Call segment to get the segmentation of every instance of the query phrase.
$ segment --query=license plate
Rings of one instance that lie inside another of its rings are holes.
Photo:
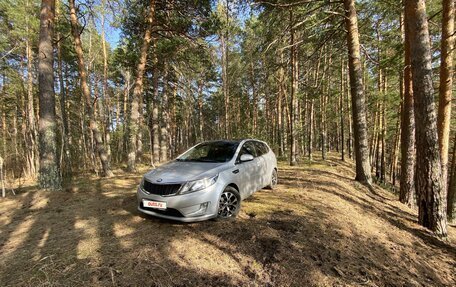
[[[166,202],[162,202],[146,200],[143,200],[143,203],[144,207],[152,208],[161,209],[163,210],[167,208],[166,206]]]

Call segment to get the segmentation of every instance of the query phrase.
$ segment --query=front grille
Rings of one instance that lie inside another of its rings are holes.
[[[175,194],[180,190],[181,184],[155,184],[150,182],[146,180],[144,180],[143,188],[147,193],[157,195],[163,196],[167,196]]]
[[[156,209],[147,207],[144,207],[143,203],[140,203],[140,208],[146,210],[153,211],[151,212],[157,213],[163,215],[174,217],[184,217],[177,209],[169,208],[168,208],[165,210]]]

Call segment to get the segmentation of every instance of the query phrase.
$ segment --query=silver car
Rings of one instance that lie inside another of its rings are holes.
[[[191,148],[174,160],[160,166],[145,174],[137,191],[137,198],[138,210],[147,214],[163,218],[187,222],[201,221],[213,218],[225,219],[234,218],[239,212],[241,205],[241,201],[264,187],[274,188],[277,183],[277,163],[275,155],[266,143],[258,140],[246,139],[237,141],[225,140],[203,142]]]

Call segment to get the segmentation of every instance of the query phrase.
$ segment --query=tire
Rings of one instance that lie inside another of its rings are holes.
[[[240,210],[241,204],[241,198],[239,192],[234,188],[228,185],[222,193],[219,200],[218,207],[218,211],[217,220],[230,220],[235,218],[238,214]]]
[[[271,180],[268,186],[267,187],[268,189],[273,190],[276,188],[278,180],[278,175],[277,170],[278,169],[274,168],[271,176]]]

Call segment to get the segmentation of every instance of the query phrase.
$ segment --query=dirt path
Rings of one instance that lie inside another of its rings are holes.
[[[279,177],[280,183],[276,191],[262,190],[244,202],[238,220],[230,222],[207,222],[191,224],[181,224],[139,215],[135,207],[135,188],[140,179],[139,175],[122,174],[110,179],[80,178],[62,193],[47,193],[31,187],[23,189],[18,196],[0,200],[0,285],[49,286],[315,286],[456,286],[456,229],[451,226],[449,242],[441,242],[416,224],[415,213],[397,202],[392,195],[378,188],[372,193],[353,181],[352,165],[334,159],[326,162],[292,168],[281,166]]]

